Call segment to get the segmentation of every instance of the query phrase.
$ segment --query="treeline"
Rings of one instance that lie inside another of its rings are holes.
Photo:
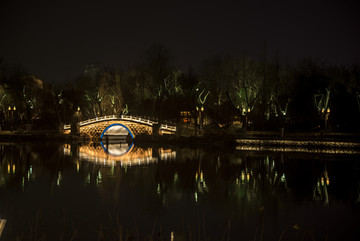
[[[235,120],[241,120],[245,127],[257,130],[276,130],[283,127],[296,131],[317,131],[321,130],[355,132],[359,131],[360,115],[360,65],[342,66],[327,65],[311,59],[304,59],[295,65],[279,64],[277,59],[270,61],[260,61],[244,56],[238,58],[227,56],[215,56],[204,61],[197,71],[190,67],[186,70],[178,70],[173,64],[169,50],[156,43],[145,52],[143,61],[133,68],[121,70],[91,64],[86,67],[82,75],[61,86],[42,81],[20,66],[11,66],[0,61],[0,116],[2,129],[61,129],[62,125],[98,116],[126,114],[155,118],[162,122],[167,121],[176,122],[180,120],[180,111],[188,111],[195,119],[202,111],[202,118],[206,118],[216,125],[229,126]]]

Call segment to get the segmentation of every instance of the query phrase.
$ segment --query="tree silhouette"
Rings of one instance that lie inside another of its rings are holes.
[[[146,76],[149,80],[148,82],[152,91],[153,96],[153,115],[159,119],[159,123],[163,122],[162,121],[162,114],[163,104],[164,100],[168,93],[168,90],[166,84],[170,74],[171,74],[170,59],[170,52],[161,45],[159,44],[154,44],[145,52],[145,72]]]

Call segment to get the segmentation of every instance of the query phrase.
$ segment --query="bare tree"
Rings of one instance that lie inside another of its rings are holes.
[[[169,76],[171,72],[170,61],[170,52],[161,45],[159,44],[154,44],[146,51],[145,56],[145,72],[149,80],[148,82],[151,87],[153,95],[153,114],[159,119],[159,123],[163,122],[162,121],[162,115],[163,103],[167,94],[167,86]]]
[[[64,101],[63,97],[63,93],[61,89],[60,90],[56,90],[54,83],[51,88],[51,96],[53,103],[54,110],[58,123],[59,130],[61,131],[63,127],[63,123],[61,114],[63,107]]]
[[[231,87],[228,92],[228,97],[234,107],[242,118],[243,126],[246,131],[247,125],[248,115],[253,112],[256,104],[259,100],[262,83],[261,75],[259,73],[259,66],[256,62],[252,61],[245,57],[240,61],[238,61],[234,69],[233,81]]]

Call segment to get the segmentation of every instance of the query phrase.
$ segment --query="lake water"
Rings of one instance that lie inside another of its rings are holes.
[[[328,154],[314,151],[306,153],[294,152],[236,150],[235,148],[189,148],[173,146],[138,146],[126,143],[74,145],[47,143],[0,144],[1,165],[0,170],[0,219],[7,219],[0,240],[116,240],[263,240],[360,240],[360,160],[357,154]]]

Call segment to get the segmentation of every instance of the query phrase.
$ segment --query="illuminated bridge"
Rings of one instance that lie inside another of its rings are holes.
[[[134,116],[123,115],[119,116],[115,115],[108,116],[98,117],[84,121],[78,123],[79,128],[78,133],[85,134],[91,138],[103,138],[104,135],[107,136],[125,135],[130,134],[132,138],[140,134],[152,135],[153,133],[154,125],[158,125],[158,122],[143,118]],[[160,135],[165,134],[175,134],[177,128],[173,125],[169,125],[161,124],[158,129]],[[71,134],[71,125],[64,125],[64,134]]]

